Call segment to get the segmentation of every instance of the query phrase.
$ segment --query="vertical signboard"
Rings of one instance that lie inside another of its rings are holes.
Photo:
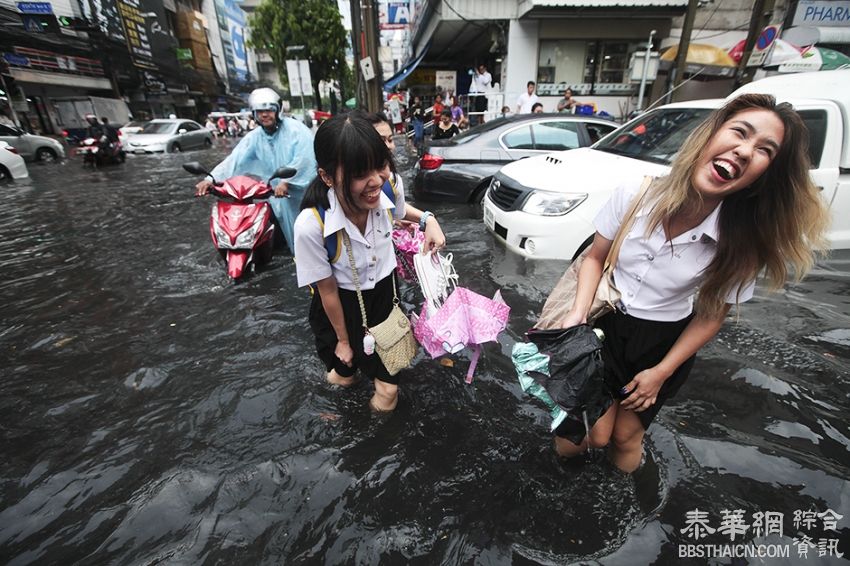
[[[232,53],[233,73],[237,80],[245,81],[248,77],[248,61],[247,52],[245,44],[244,29],[246,25],[244,13],[234,0],[224,0],[224,5],[230,39]]]
[[[128,48],[133,64],[141,69],[157,70],[158,68],[154,61],[149,36],[150,30],[140,4],[140,0],[117,0],[116,5],[121,19]]]

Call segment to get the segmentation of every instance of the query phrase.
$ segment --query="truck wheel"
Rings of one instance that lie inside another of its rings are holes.
[[[51,162],[56,160],[57,156],[56,152],[52,149],[46,147],[42,147],[37,150],[36,155],[36,160],[44,162]]]

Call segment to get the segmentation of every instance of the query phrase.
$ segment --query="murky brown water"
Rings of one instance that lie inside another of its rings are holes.
[[[325,385],[306,322],[309,293],[296,288],[292,259],[278,255],[272,267],[238,286],[229,283],[208,238],[209,203],[191,197],[193,179],[180,170],[181,162],[198,159],[211,166],[225,153],[219,148],[189,155],[131,156],[126,165],[91,173],[74,161],[48,166],[30,165],[31,180],[2,186],[5,202],[0,212],[2,378],[0,382],[0,561],[11,564],[554,564],[594,562],[629,565],[679,563],[679,545],[694,542],[685,531],[687,512],[700,509],[716,529],[725,510],[743,509],[748,524],[756,512],[783,512],[784,534],[755,540],[790,547],[790,557],[764,563],[828,563],[815,546],[799,559],[792,537],[840,538],[839,550],[848,551],[849,517],[839,521],[836,532],[793,527],[793,514],[799,510],[850,512],[850,387],[850,253],[836,253],[804,283],[769,296],[762,289],[704,352],[682,394],[662,411],[649,436],[647,466],[633,477],[624,477],[594,453],[587,462],[561,463],[553,456],[546,412],[520,390],[509,356],[513,337],[487,348],[471,387],[462,382],[468,360],[462,355],[452,369],[422,357],[404,376],[400,406],[390,418],[374,418],[367,409],[369,383],[344,392]],[[525,262],[494,243],[471,208],[428,205],[441,218],[463,285],[487,295],[499,288],[512,308],[511,334],[522,335],[565,264]],[[730,543],[719,530],[700,542]],[[756,539],[752,529],[735,541]]]

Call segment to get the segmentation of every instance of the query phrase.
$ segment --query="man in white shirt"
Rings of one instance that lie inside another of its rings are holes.
[[[492,81],[492,76],[487,70],[486,65],[480,64],[472,79],[470,87],[470,95],[472,96],[475,112],[482,113],[477,115],[478,123],[484,123],[484,112],[486,112],[488,104],[486,94],[490,89]]]
[[[531,113],[533,105],[539,101],[539,97],[534,93],[536,85],[534,81],[529,81],[527,84],[527,92],[520,95],[517,100],[517,113],[522,114]]]

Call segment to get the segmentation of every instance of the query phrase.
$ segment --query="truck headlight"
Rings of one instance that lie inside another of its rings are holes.
[[[558,216],[566,214],[575,208],[586,199],[588,195],[583,193],[558,193],[539,191],[533,191],[522,206],[522,211],[532,214],[547,216]]]

